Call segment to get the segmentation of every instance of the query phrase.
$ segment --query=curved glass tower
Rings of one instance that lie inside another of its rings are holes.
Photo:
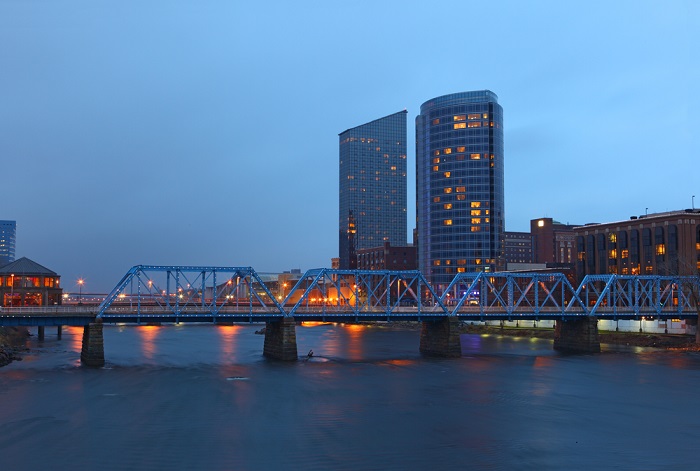
[[[504,206],[504,150],[502,109],[494,92],[485,90],[457,93],[438,97],[423,103],[416,119],[416,207],[419,268],[434,285],[445,287],[457,273],[483,271],[496,271],[505,269],[503,253],[505,219]]]

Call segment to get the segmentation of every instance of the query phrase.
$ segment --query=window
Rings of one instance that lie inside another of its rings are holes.
[[[471,210],[470,213],[471,216],[480,216],[481,214],[481,210]]]
[[[472,201],[470,206],[473,208],[477,208],[481,207],[481,202],[476,201]]]
[[[454,223],[453,222],[451,219],[447,219],[443,221],[443,225],[450,226]]]
[[[440,198],[441,197],[437,196],[433,198],[433,202],[435,203],[439,203],[440,202]]]
[[[452,204],[450,203],[445,203],[443,206],[444,209],[447,210],[451,210],[452,208]]]
[[[454,121],[465,121],[466,119],[466,115],[455,115],[454,117]]]
[[[479,121],[468,122],[468,127],[471,128],[481,127],[481,122]],[[456,124],[455,126],[457,126]]]
[[[481,154],[477,153],[471,153],[470,155],[470,159],[473,160],[480,160],[481,158]]]
[[[432,166],[434,167],[432,168],[434,172],[438,172],[439,170],[439,166],[435,165],[436,166]]]
[[[472,113],[467,115],[469,120],[473,120],[480,119],[481,115],[478,113]]]
[[[466,200],[466,195],[457,195],[456,198],[458,201],[462,201]]]
[[[481,222],[481,218],[472,218],[471,220],[471,224],[480,224]]]
[[[459,146],[461,147],[457,147],[457,152],[461,153],[465,152],[465,147],[463,146]]]
[[[456,188],[456,192],[459,193],[464,193],[466,191],[466,187],[462,186],[460,186]]]
[[[444,188],[444,193],[448,194],[452,193],[452,190],[454,190],[450,187]]]
[[[432,125],[436,125],[440,123],[440,122],[439,118],[437,118],[432,120]]]
[[[447,148],[445,149],[444,150],[444,154],[450,154],[452,153],[452,149],[451,148]]]
[[[438,157],[439,158],[434,158],[433,161],[434,164],[439,164],[440,162],[440,158]]]
[[[446,178],[450,178],[451,176],[451,172],[447,171],[449,172],[444,172],[444,177]]]
[[[464,129],[467,127],[466,124],[467,123],[456,123],[453,125],[453,129]]]
[[[656,247],[656,255],[664,255],[665,253],[665,244],[657,244]]]

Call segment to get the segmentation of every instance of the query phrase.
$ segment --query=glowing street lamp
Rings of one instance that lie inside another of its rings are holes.
[[[84,279],[80,278],[79,278],[77,282],[79,286],[79,300],[78,304],[81,305],[82,305],[82,288],[84,283]]]

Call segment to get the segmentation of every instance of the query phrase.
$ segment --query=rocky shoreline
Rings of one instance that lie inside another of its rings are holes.
[[[26,328],[6,327],[0,327],[0,367],[4,366],[12,362],[21,360],[20,352],[26,351],[25,343],[29,333]]]

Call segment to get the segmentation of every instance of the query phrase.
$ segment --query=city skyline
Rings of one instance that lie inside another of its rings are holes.
[[[250,266],[261,272],[326,267],[337,253],[337,132],[404,108],[411,119],[419,114],[419,105],[429,98],[467,90],[493,89],[505,111],[505,218],[507,231],[527,231],[530,219],[546,217],[583,224],[625,219],[629,216],[691,207],[691,195],[700,195],[694,174],[698,156],[698,94],[693,87],[700,77],[694,51],[698,50],[698,5],[693,2],[587,2],[584,9],[558,2],[503,2],[496,5],[449,1],[433,6],[417,3],[387,2],[372,6],[372,15],[361,15],[357,5],[271,4],[179,3],[96,2],[85,9],[70,1],[57,5],[31,1],[0,3],[1,62],[0,152],[3,172],[0,218],[18,222],[17,257],[25,256],[61,274],[64,290],[77,290],[76,279],[85,278],[85,291],[107,291],[135,264]],[[408,236],[415,222],[415,145],[408,129]],[[419,35],[427,23],[437,28],[447,17],[463,22],[463,35]]]

